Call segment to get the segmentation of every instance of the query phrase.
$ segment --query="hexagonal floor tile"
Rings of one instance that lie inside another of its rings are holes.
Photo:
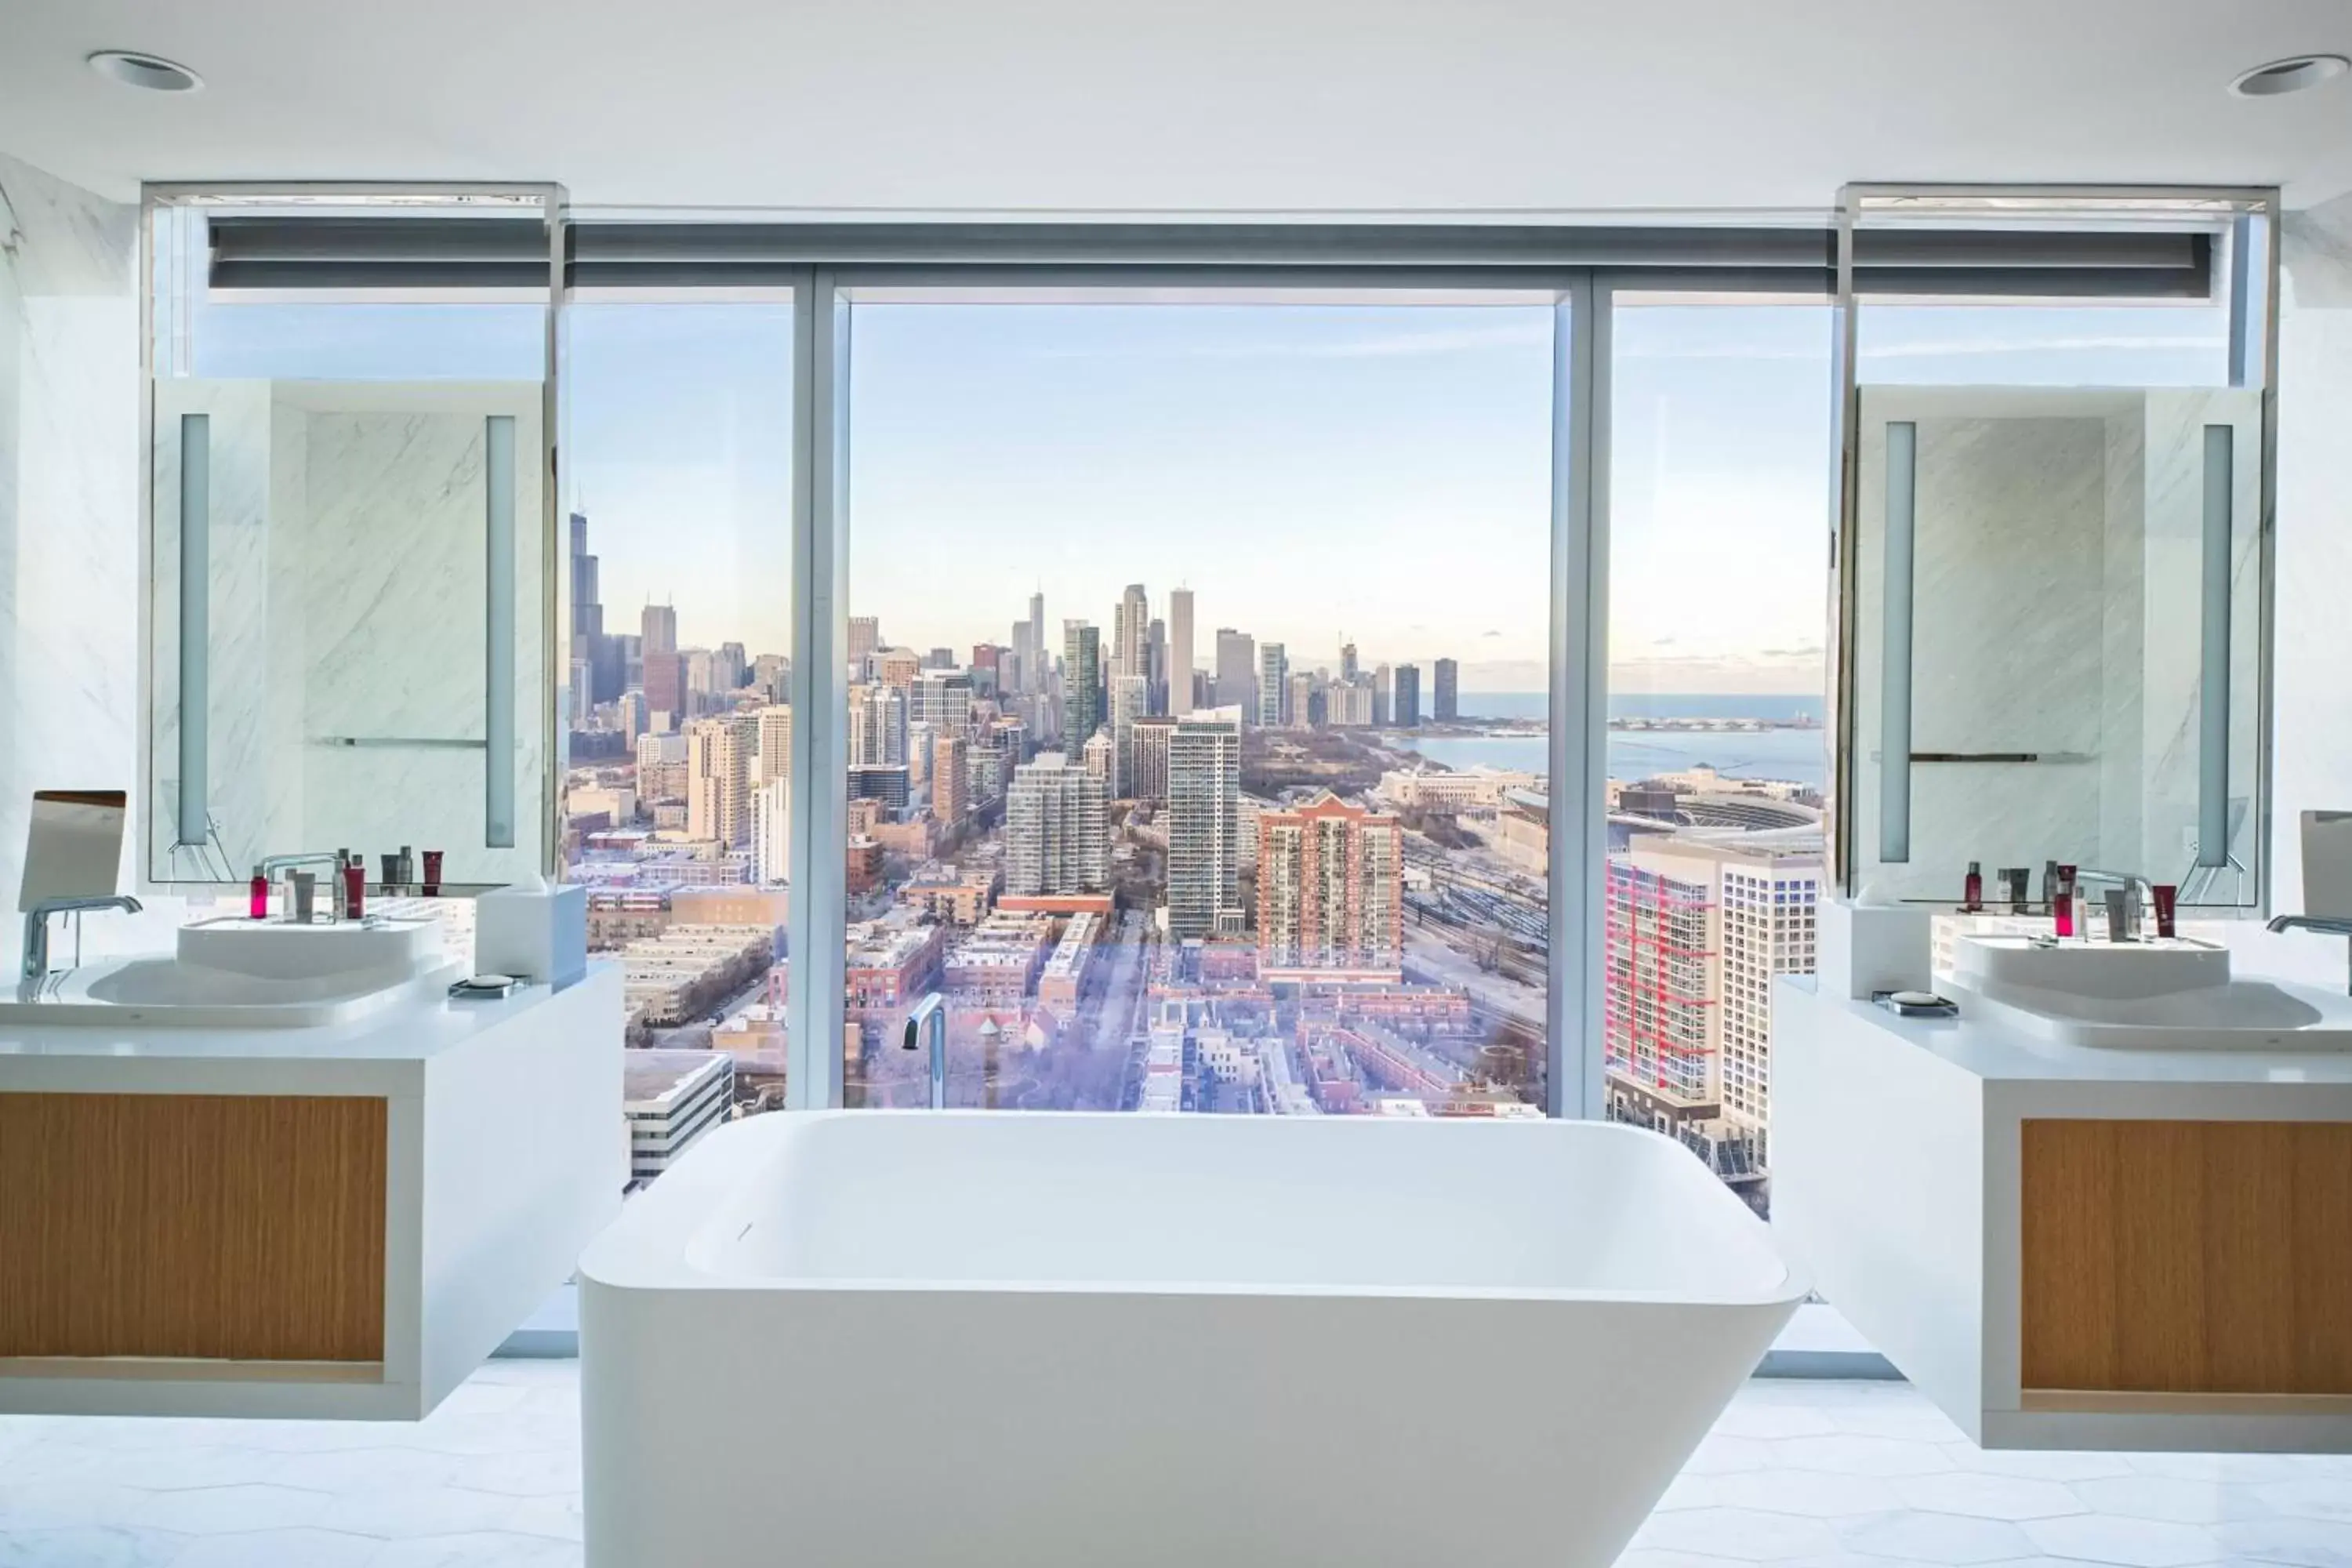
[[[1924,1510],[2013,1521],[2090,1511],[2073,1490],[2057,1482],[1977,1472],[1951,1472],[1947,1474],[1902,1479],[1890,1483],[1903,1506]]]
[[[391,1543],[367,1568],[579,1568],[584,1561],[583,1550],[579,1543],[543,1537],[499,1531],[430,1537]]]
[[[155,1492],[138,1509],[131,1522],[146,1527],[203,1535],[289,1529],[311,1524],[334,1500],[328,1492],[264,1484],[238,1484]]]
[[[2221,1559],[2227,1552],[2209,1527],[2106,1514],[2084,1514],[2030,1521],[2021,1526],[2044,1554],[2131,1568],[2184,1568]]]
[[[1633,1545],[1757,1563],[1834,1551],[1837,1540],[1828,1526],[1817,1520],[1744,1509],[1711,1508],[1654,1515],[1637,1533]]]
[[[183,1552],[193,1538],[183,1534],[118,1527],[87,1527],[58,1530],[11,1531],[0,1531],[0,1568],[164,1568]]]
[[[385,1543],[376,1539],[309,1528],[213,1535],[196,1539],[181,1556],[172,1559],[168,1568],[373,1568]]]
[[[2036,1544],[2013,1523],[1961,1516],[1913,1511],[1898,1511],[1842,1525],[1839,1542],[1846,1551],[1922,1563],[1959,1565],[2034,1555]]]
[[[2267,1521],[2226,1522],[2213,1527],[2213,1533],[2230,1553],[2230,1561],[2281,1565],[2284,1568],[2352,1568],[2352,1532],[2337,1522],[2279,1517]]]
[[[2126,1476],[2076,1481],[2069,1489],[2094,1511],[2163,1521],[2200,1524],[2266,1518],[2277,1511],[2263,1500],[2262,1489],[2250,1483],[2189,1480],[2134,1473]]]
[[[1880,1513],[1901,1506],[1886,1481],[1870,1476],[1837,1474],[1814,1470],[1774,1469],[1711,1479],[1717,1497],[1727,1506],[1823,1519]]]
[[[1783,1438],[1771,1443],[1775,1467],[1885,1478],[1947,1473],[1955,1468],[1951,1458],[1937,1444],[1908,1439],[1840,1435]]]
[[[2352,1481],[2301,1479],[2257,1486],[2255,1495],[2273,1512],[2292,1517],[2343,1521],[2352,1531]]]
[[[388,1539],[475,1532],[503,1529],[518,1504],[513,1497],[454,1487],[433,1487],[358,1491],[340,1495],[312,1521],[322,1528]]]

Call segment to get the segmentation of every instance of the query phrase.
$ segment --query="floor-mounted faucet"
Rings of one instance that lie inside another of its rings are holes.
[[[934,1110],[945,1110],[947,1101],[947,1019],[944,996],[935,992],[927,995],[908,1016],[904,1027],[902,1049],[916,1050],[925,1033],[929,1034],[929,1107]]]
[[[2352,940],[2352,918],[2319,917],[2305,915],[2281,915],[2271,919],[2266,929],[2273,933],[2299,930],[2340,936]],[[2347,951],[2347,994],[2352,994],[2352,950]]]
[[[53,898],[38,901],[26,915],[19,979],[26,984],[37,987],[47,976],[49,965],[48,921],[55,914],[115,908],[129,912],[138,912],[143,908],[136,898],[125,895]]]

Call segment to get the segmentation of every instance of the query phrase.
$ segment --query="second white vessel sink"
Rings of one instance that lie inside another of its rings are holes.
[[[1952,976],[1963,1017],[1991,1018],[2031,1037],[2073,1045],[2112,1048],[2221,1050],[2352,1050],[2352,1001],[2301,987],[2232,977],[2227,948],[2179,938],[2128,943],[2063,942],[2053,945],[2025,936],[1970,934],[1958,939]]]
[[[309,926],[217,919],[181,928],[174,954],[113,959],[53,975],[37,989],[21,989],[0,1002],[0,1023],[179,1028],[299,1027],[350,1022],[446,982],[454,966],[443,954],[437,921],[404,921]]]

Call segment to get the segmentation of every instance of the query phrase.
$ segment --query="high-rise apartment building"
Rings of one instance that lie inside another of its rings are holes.
[[[961,670],[925,669],[908,689],[909,723],[929,725],[935,735],[969,733],[974,693],[971,677]]]
[[[1206,937],[1217,931],[1220,913],[1235,909],[1242,852],[1239,795],[1241,726],[1238,708],[1177,721],[1170,727],[1167,743],[1167,902],[1170,934],[1179,939]]]
[[[1171,738],[1177,721],[1167,715],[1139,717],[1130,727],[1129,747],[1131,772],[1125,781],[1127,797],[1148,802],[1165,802],[1169,797]]]
[[[1214,703],[1219,706],[1241,708],[1244,723],[1258,722],[1258,679],[1255,640],[1250,634],[1223,626],[1215,634]]]
[[[675,733],[649,732],[637,737],[635,745],[638,800],[649,805],[656,802],[680,802],[686,798],[688,752],[686,736]]]
[[[1064,622],[1062,729],[1060,737],[1066,752],[1076,753],[1105,722],[1099,628],[1081,619]]]
[[[1257,911],[1261,974],[1269,979],[1399,978],[1402,974],[1402,830],[1398,816],[1345,804],[1327,791],[1302,806],[1260,814],[1257,873]]]
[[[749,680],[750,662],[744,644],[735,641],[724,641],[714,654],[714,689],[720,692],[730,693],[740,689]]]
[[[1135,674],[1114,674],[1110,683],[1110,721],[1113,752],[1112,794],[1114,798],[1134,798],[1138,796],[1135,739],[1136,724],[1150,713],[1150,683],[1145,676]]]
[[[695,721],[687,730],[687,793],[688,837],[697,839],[714,840],[730,848],[748,846],[751,837],[751,795],[758,739],[756,722],[749,717],[730,715]]]
[[[1267,728],[1282,727],[1290,721],[1288,681],[1289,673],[1284,645],[1278,642],[1267,642],[1259,646],[1257,652],[1257,723]]]
[[[1377,727],[1388,727],[1392,721],[1393,673],[1391,665],[1382,663],[1375,667],[1372,677],[1372,715],[1370,721]]]
[[[873,679],[867,661],[881,645],[878,627],[878,617],[852,616],[847,618],[846,628],[847,680],[853,684]]]
[[[1191,713],[1194,705],[1193,678],[1195,659],[1192,592],[1187,587],[1179,587],[1170,592],[1168,612],[1169,712],[1179,717]]]
[[[1169,653],[1166,624],[1161,618],[1154,617],[1150,623],[1147,634],[1146,659],[1149,686],[1150,711],[1157,715],[1167,712],[1169,699]]]
[[[873,680],[904,689],[914,684],[922,668],[920,657],[912,648],[886,646],[876,649],[869,657]]]
[[[1397,667],[1393,673],[1392,724],[1400,728],[1417,728],[1421,721],[1420,702],[1420,670],[1416,665],[1405,664]]]
[[[1772,981],[1779,974],[1813,973],[1823,846],[1817,828],[1752,831],[1702,828],[1637,838],[1608,865],[1604,1034],[1610,1116],[1678,1136],[1737,1185],[1761,1182],[1768,1163]]]
[[[1046,896],[1100,893],[1108,888],[1108,795],[1102,781],[1069,763],[1064,753],[1049,752],[1017,768],[1007,792],[1005,824],[1007,894]]]
[[[764,885],[782,885],[790,880],[790,779],[781,776],[757,785],[752,793],[752,824],[751,834],[752,870],[755,879]]]
[[[1099,730],[1088,739],[1079,753],[1084,771],[1102,783],[1108,796],[1113,790],[1115,780],[1115,748],[1108,730]]]
[[[756,710],[753,716],[757,725],[757,782],[762,785],[789,776],[793,728],[793,710],[787,705],[771,705]]]
[[[1434,661],[1433,699],[1433,717],[1437,722],[1450,722],[1458,718],[1458,662],[1452,658],[1440,658]]]
[[[1339,650],[1339,681],[1346,683],[1353,682],[1359,674],[1359,658],[1357,646],[1351,641],[1342,641]]]
[[[969,810],[969,742],[961,731],[934,733],[930,781],[933,816],[944,830],[951,831],[961,826]]]
[[[898,688],[878,683],[852,689],[848,698],[849,736],[849,766],[903,766],[908,764],[908,726],[905,691]]]
[[[688,700],[686,656],[674,648],[646,651],[642,658],[642,678],[644,696],[650,712],[663,716],[653,721],[656,726],[674,731],[688,712]]]

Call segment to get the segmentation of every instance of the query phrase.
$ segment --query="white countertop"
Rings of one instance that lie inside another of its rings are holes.
[[[1964,1016],[1953,1019],[1906,1018],[1869,1002],[1820,994],[1811,976],[1783,976],[1776,984],[1802,995],[1814,1005],[1840,1012],[1883,1031],[1891,1040],[1913,1046],[1977,1077],[1994,1082],[2108,1083],[2122,1085],[2352,1085],[2352,1051],[2225,1048],[2200,1051],[2171,1048],[2120,1049],[2075,1046],[2030,1037],[1995,1023],[1973,1021],[1966,1016],[1969,997],[1958,997]],[[2352,1012],[2352,1000],[2298,984],[2281,987],[2330,1014]]]
[[[445,981],[419,985],[417,996],[346,1023],[311,1026],[233,1029],[116,1026],[96,1024],[0,1023],[0,1089],[149,1089],[195,1093],[245,1080],[258,1067],[285,1092],[402,1092],[414,1087],[415,1069],[544,1005],[559,994],[545,984],[518,985],[505,999],[462,1002],[446,996]],[[617,972],[609,962],[596,962],[564,994],[609,974],[617,988]],[[118,1082],[99,1085],[92,1074],[119,1074]]]

